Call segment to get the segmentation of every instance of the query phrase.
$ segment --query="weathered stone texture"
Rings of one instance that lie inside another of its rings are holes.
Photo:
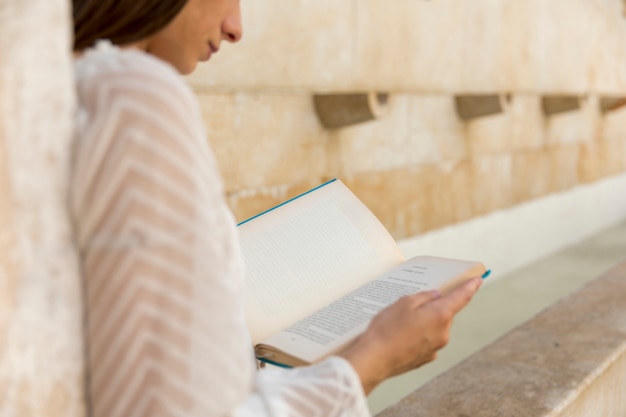
[[[580,148],[579,176],[581,182],[592,182],[608,176],[617,174],[626,171],[626,138],[621,139],[605,140],[582,144]]]
[[[530,199],[538,198],[547,195],[551,190],[551,178],[552,170],[550,158],[548,152],[543,150],[535,151],[520,152],[513,155],[512,168],[513,202],[520,203]]]
[[[0,204],[0,417],[78,417],[84,415],[80,283],[66,205],[67,183],[69,164],[69,143],[72,132],[73,91],[69,32],[69,3],[59,0],[13,0],[0,2],[0,193],[2,197]]]
[[[419,169],[403,169],[380,172],[365,173],[354,176],[350,176],[343,179],[346,184],[378,218],[387,228],[392,235],[401,237],[416,235],[425,231],[427,227],[424,214],[426,210],[427,196],[425,192],[424,175],[423,171]]]
[[[586,0],[486,0],[475,2],[452,0],[423,1],[396,0],[392,6],[378,0],[344,1],[324,0],[320,1],[302,0],[286,4],[280,0],[252,0],[242,3],[245,29],[244,39],[235,52],[228,46],[190,78],[194,85],[212,89],[267,88],[324,91],[361,91],[376,90],[436,92],[556,92],[585,93],[590,91],[613,92],[626,90],[626,50],[620,0],[593,2]]]
[[[190,78],[194,86],[219,88],[250,89],[281,87],[287,86],[297,90],[304,88],[322,90],[326,87],[350,85],[353,71],[354,26],[352,21],[354,2],[331,0],[303,0],[288,2],[277,0],[250,0],[242,3],[244,34],[243,41],[232,50],[230,45],[225,45],[222,51],[212,59],[209,65],[201,65]]]
[[[414,94],[411,98],[409,109],[409,132],[419,131],[422,136],[428,136],[428,140],[436,142],[436,150],[437,158],[434,162],[459,162],[467,159],[470,154],[468,137],[465,132],[465,126],[456,115],[452,96],[448,95]]]
[[[475,215],[475,199],[472,186],[472,166],[468,163],[460,163],[444,167],[433,165],[427,165],[417,168],[390,170],[379,172],[364,173],[343,178],[346,184],[374,213],[396,238],[405,238],[467,219]]]
[[[224,175],[227,191],[238,217],[278,201],[276,190],[285,190],[329,178],[357,179],[362,189],[393,179],[401,181],[391,186],[402,190],[419,183],[421,197],[394,190],[390,208],[383,208],[384,201],[371,197],[372,209],[378,212],[397,237],[404,237],[573,188],[580,183],[595,181],[626,171],[626,109],[600,113],[600,95],[622,96],[626,90],[626,37],[621,0],[591,2],[584,0],[490,0],[477,2],[397,0],[393,7],[377,0],[343,2],[302,0],[291,4],[253,0],[243,4],[245,37],[235,50],[228,47],[189,78],[201,101],[210,139]],[[343,91],[353,93],[390,92],[389,111],[377,120],[338,130],[325,130],[316,117],[312,96],[319,93]],[[454,97],[462,94],[501,95],[503,113],[463,122],[456,111]],[[579,109],[547,116],[542,109],[542,96],[579,98]],[[426,199],[423,204],[411,201],[409,196]],[[430,196],[430,189],[444,190]]]
[[[548,156],[550,159],[549,163],[551,168],[550,181],[550,192],[560,192],[565,191],[575,186],[579,183],[579,172],[578,168],[580,155],[580,147],[574,143],[573,145],[556,147],[548,149]]]
[[[378,417],[429,416],[450,417],[468,416],[479,417],[523,416],[528,417],[620,417],[626,414],[626,381],[623,376],[626,369],[626,305],[623,301],[626,296],[626,263],[623,263],[575,293],[565,298],[450,370],[436,378],[395,405],[380,413]]]
[[[321,127],[315,116],[311,97],[300,95],[244,94],[199,95],[205,122],[208,128],[209,140],[213,145],[228,191],[296,183],[314,178],[318,178],[325,174],[327,165],[326,156],[327,134]]]
[[[509,207],[513,204],[513,183],[512,158],[511,154],[501,154],[497,155],[493,155],[477,157],[472,160],[472,177],[471,188],[467,192],[472,196],[476,215],[485,215],[492,212]]]
[[[546,143],[553,146],[555,145],[586,142],[592,141],[598,138],[601,132],[601,114],[599,110],[597,97],[592,98],[581,99],[581,107],[579,110],[557,114],[546,118]]]

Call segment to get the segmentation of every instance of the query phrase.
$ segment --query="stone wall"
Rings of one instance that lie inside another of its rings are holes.
[[[626,110],[601,113],[601,97],[626,95],[626,38],[622,0],[535,0],[433,1],[397,0],[392,5],[374,0],[268,1],[252,0],[243,2],[244,39],[239,45],[228,45],[189,78],[201,101],[211,142],[221,164],[231,205],[240,220],[332,177],[340,177],[361,197],[397,238],[406,238],[605,178],[626,172]],[[349,128],[330,130],[323,128],[316,116],[312,96],[317,93],[387,91],[391,93],[387,113],[377,120]],[[511,99],[500,114],[463,122],[456,114],[454,96],[471,93],[510,95]],[[547,117],[542,110],[542,96],[555,95],[581,96],[581,108]]]
[[[62,0],[9,0],[0,2],[0,336],[0,417],[76,417],[84,415],[80,286],[65,205],[67,186],[68,153],[72,119],[73,95],[69,30],[69,4]]]

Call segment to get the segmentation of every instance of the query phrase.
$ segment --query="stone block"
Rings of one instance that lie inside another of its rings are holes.
[[[579,174],[580,183],[587,183],[596,181],[605,176],[606,169],[605,156],[600,146],[597,142],[593,142],[589,143],[580,144]]]
[[[419,2],[408,0],[399,0],[391,7],[386,3],[375,0],[361,0],[356,5],[356,85],[376,83],[392,90],[399,89],[452,92],[461,91],[498,91],[498,86],[504,86],[505,73],[498,70],[496,59],[500,52],[501,36],[505,23],[502,18],[504,2],[492,1],[478,3],[449,1]]]
[[[579,181],[579,169],[578,171],[580,152],[580,147],[576,144],[565,145],[548,149],[550,172],[550,192],[559,192],[567,190],[577,185]]]
[[[587,142],[596,140],[601,134],[602,121],[597,97],[591,97],[582,101],[580,110],[557,114],[546,118],[546,143],[553,146],[561,144]]]
[[[508,122],[508,129],[506,134],[510,136],[511,151],[524,150],[534,150],[542,148],[546,142],[545,125],[545,121],[540,106],[540,96],[529,94],[514,94],[507,108]]]
[[[416,94],[411,96],[409,104],[409,132],[411,136],[428,135],[430,141],[435,141],[435,154],[432,160],[427,160],[423,162],[439,161],[445,163],[459,162],[468,158],[469,154],[468,138],[465,129],[464,123],[459,120],[454,109],[454,102],[452,96],[446,95]]]
[[[615,139],[611,140],[596,141],[592,143],[582,144],[580,148],[579,177],[581,182],[594,182],[607,176],[621,173],[626,171],[626,139]]]
[[[345,175],[354,175],[364,172],[390,170],[435,162],[441,159],[435,132],[426,130],[426,126],[420,123],[422,119],[422,115],[414,111],[413,96],[405,95],[394,95],[391,99],[388,113],[378,120],[337,131],[331,140],[338,143],[337,149],[342,166],[341,173]]]
[[[427,167],[422,171],[424,186],[422,192],[426,195],[424,211],[424,230],[426,231],[438,229],[473,217],[476,212],[472,176],[472,165],[468,162],[463,162],[447,166],[435,166]]]
[[[355,193],[376,215],[396,239],[408,238],[430,230],[436,229],[471,218],[475,214],[472,187],[471,167],[469,163],[452,164],[447,170],[433,165],[416,168],[399,169],[390,171],[363,173],[356,176],[344,178],[344,181]]]
[[[626,307],[623,301],[626,296],[626,264],[621,264],[573,294],[566,297],[435,379],[378,415],[380,417],[424,417],[428,416],[451,417],[470,416],[491,417],[512,416],[535,417],[588,417],[592,416],[621,417],[626,413],[625,381],[623,377],[626,366],[626,322],[624,318]]]
[[[617,140],[626,138],[626,107],[616,110],[605,114],[602,121],[602,129],[601,138],[604,140]]]
[[[214,151],[224,179],[227,192],[285,184],[294,184],[323,176],[327,168],[327,133],[320,125],[314,113],[312,98],[307,95],[235,94],[207,94],[198,94],[204,120],[208,129],[208,139]]]
[[[279,0],[250,0],[242,3],[244,35],[240,44],[230,45],[223,42],[222,50],[207,63],[199,65],[198,70],[188,78],[192,85],[198,88],[217,88],[244,89],[282,88],[320,90],[330,90],[344,88],[352,84],[354,36],[353,21],[353,3],[347,1],[325,0],[302,0],[286,2]]]
[[[471,155],[476,156],[508,152],[517,150],[538,149],[544,146],[545,139],[544,128],[544,120],[539,109],[539,101],[537,96],[529,95],[513,95],[506,103],[504,107],[504,113],[471,120],[462,124],[467,140]],[[437,115],[433,115],[432,119],[437,120]],[[440,114],[438,118],[441,119],[442,110],[439,110]],[[452,122],[445,120],[448,124]]]
[[[513,203],[518,204],[536,198],[544,196],[550,193],[553,184],[552,171],[552,163],[549,151],[540,150],[538,151],[528,151],[515,153],[512,157],[512,179]]]
[[[216,89],[279,89],[320,91],[361,91],[374,90],[483,93],[526,91],[576,93],[590,91],[617,92],[626,89],[626,39],[621,18],[606,2],[597,4],[582,0],[528,0],[523,2],[490,0],[478,2],[397,0],[393,7],[376,0],[364,0],[357,2],[322,0],[316,2],[308,0],[286,3],[275,0],[250,0],[243,5],[244,39],[237,45],[227,45],[206,64],[202,64],[189,79],[196,87]]]
[[[395,239],[399,239],[416,235],[425,231],[426,227],[424,216],[426,209],[427,195],[423,191],[426,186],[424,176],[420,169],[399,169],[390,171],[362,173],[342,178],[344,182],[379,219]]]
[[[514,178],[512,176],[512,158],[510,154],[495,154],[486,156],[476,157],[471,160],[471,191],[473,194],[473,204],[476,215],[483,215],[501,209],[507,208],[513,204],[513,191],[512,186]]]
[[[473,120],[466,122],[466,130],[472,156],[477,156],[494,153],[501,153],[508,152],[511,147],[512,135],[509,134],[510,126],[510,116],[505,113],[500,114]]]
[[[622,139],[618,139],[616,140],[609,140],[600,142],[606,156],[605,162],[606,164],[606,175],[615,175],[626,171],[626,140]]]

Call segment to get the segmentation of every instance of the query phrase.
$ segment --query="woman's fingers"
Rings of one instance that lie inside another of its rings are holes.
[[[406,296],[401,299],[401,301],[410,304],[411,308],[416,309],[421,307],[424,305],[441,297],[440,291],[432,290],[434,291],[430,291],[422,292]]]
[[[457,287],[444,296],[437,300],[436,302],[440,304],[442,308],[448,311],[454,316],[467,305],[482,283],[482,279],[478,277],[470,280]]]
[[[470,280],[443,296],[437,291],[431,291],[405,296],[379,313],[372,321],[366,332],[339,354],[350,361],[360,377],[365,391],[368,392],[381,381],[391,376],[397,375],[431,361],[436,357],[437,351],[448,342],[449,330],[454,315],[468,303],[483,281],[479,278]]]

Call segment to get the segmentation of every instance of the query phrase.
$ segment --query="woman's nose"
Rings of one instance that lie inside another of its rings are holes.
[[[234,6],[234,10],[229,14],[223,22],[222,27],[222,35],[224,40],[234,43],[239,41],[242,37],[242,29],[240,7],[239,1],[235,1],[236,5]]]

